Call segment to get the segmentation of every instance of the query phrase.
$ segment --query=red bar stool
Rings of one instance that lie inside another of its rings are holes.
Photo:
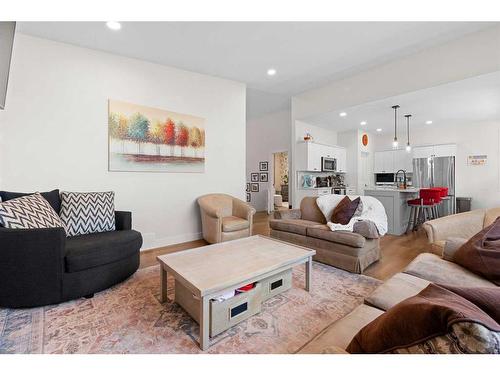
[[[432,189],[438,190],[440,191],[441,203],[440,201],[439,205],[442,205],[444,200],[445,202],[451,198],[448,196],[448,187],[435,187]],[[439,217],[438,207],[436,207],[436,213]]]
[[[420,223],[425,221],[434,219],[438,217],[437,207],[441,202],[441,198],[442,190],[434,188],[422,188],[419,193],[419,198],[407,201],[408,206],[410,206],[411,210],[406,233],[408,233],[417,229]]]

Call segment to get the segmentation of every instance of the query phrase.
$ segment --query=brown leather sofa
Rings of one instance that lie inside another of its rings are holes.
[[[252,236],[253,216],[256,212],[254,208],[241,200],[226,194],[208,194],[198,198],[201,216],[203,237],[208,243],[216,243],[223,242],[245,237]]]
[[[453,254],[465,240],[457,240],[446,241],[443,255],[444,259],[434,254],[428,253],[421,254],[414,259],[402,273],[398,273],[378,287],[370,296],[365,299],[364,304],[357,307],[343,318],[335,322],[299,350],[299,354],[341,353],[346,354],[345,349],[359,330],[398,303],[417,294],[431,282],[440,284],[467,287],[496,287],[493,283],[485,279],[446,259],[453,260]]]
[[[359,234],[345,231],[331,231],[326,224],[325,218],[316,203],[316,197],[305,197],[301,202],[299,209],[275,211],[274,218],[270,220],[270,233],[271,237],[311,248],[317,250],[314,260],[334,266],[352,272],[361,273],[370,265],[380,259],[380,250],[379,239],[368,239]]]
[[[441,256],[443,253],[444,246],[447,239],[452,237],[457,238],[467,239],[467,240],[484,228],[492,224],[496,218],[500,216],[500,208],[493,208],[491,209],[480,209],[448,216],[425,222],[423,227],[427,235],[428,240],[431,245],[431,251],[435,254]]]

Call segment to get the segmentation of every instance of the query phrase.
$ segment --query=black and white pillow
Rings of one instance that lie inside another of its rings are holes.
[[[67,236],[73,236],[94,233],[111,231],[115,230],[114,201],[114,192],[96,192],[88,193],[66,192],[61,192],[61,204],[60,217],[66,228]]]
[[[59,227],[65,227],[60,218],[46,199],[42,197],[38,192],[34,194],[20,197],[0,203],[0,225],[7,228],[16,229],[54,228]]]

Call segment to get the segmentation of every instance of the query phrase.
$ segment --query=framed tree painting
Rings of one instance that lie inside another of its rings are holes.
[[[196,116],[109,99],[108,104],[108,165],[109,171],[171,172],[192,172],[203,173],[205,168],[205,136],[204,119]]]
[[[259,192],[259,184],[257,183],[252,183],[251,186],[251,192]]]
[[[259,173],[251,173],[251,182],[259,182]]]

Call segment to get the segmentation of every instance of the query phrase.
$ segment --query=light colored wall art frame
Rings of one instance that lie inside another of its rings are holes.
[[[182,172],[203,173],[205,169],[205,136],[204,119],[199,117],[110,99],[108,103],[108,137],[109,141],[108,154],[108,165],[109,171],[148,172]]]

